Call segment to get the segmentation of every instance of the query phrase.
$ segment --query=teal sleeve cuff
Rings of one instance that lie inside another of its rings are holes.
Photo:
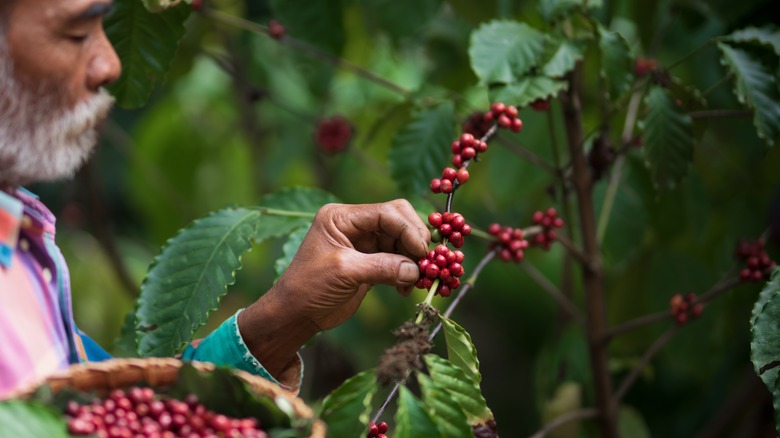
[[[297,381],[290,382],[286,385],[278,380],[268,372],[249,350],[241,336],[237,321],[237,317],[243,308],[225,321],[194,348],[192,344],[188,345],[182,355],[182,361],[200,361],[209,362],[219,365],[223,365],[242,370],[260,376],[289,390],[298,391],[303,374],[302,362],[298,356],[299,369]]]

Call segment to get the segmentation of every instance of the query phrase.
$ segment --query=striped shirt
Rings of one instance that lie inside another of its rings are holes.
[[[103,360],[110,356],[77,328],[73,317],[69,273],[65,260],[55,242],[55,217],[35,196],[22,188],[8,194],[0,190],[0,400],[40,382],[53,373],[76,363]],[[202,360],[245,370],[264,377],[294,392],[298,390],[303,371],[300,358],[295,366],[297,373],[285,373],[293,377],[281,383],[269,374],[247,348],[238,330],[236,313],[196,346],[189,345],[183,354],[184,360]]]

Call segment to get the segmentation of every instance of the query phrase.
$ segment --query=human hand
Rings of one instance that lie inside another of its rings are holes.
[[[297,253],[285,272],[268,292],[239,315],[239,325],[243,338],[251,350],[268,369],[279,358],[294,352],[318,331],[328,330],[341,324],[354,314],[371,286],[381,284],[395,286],[400,294],[408,296],[419,276],[416,260],[427,255],[430,232],[411,205],[406,200],[395,200],[387,203],[351,205],[330,203],[319,210]]]

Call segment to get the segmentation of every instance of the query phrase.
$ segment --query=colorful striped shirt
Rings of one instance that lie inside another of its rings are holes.
[[[22,188],[10,193],[0,192],[0,400],[32,385],[38,384],[49,375],[80,362],[104,360],[110,356],[92,340],[78,330],[73,317],[69,273],[65,260],[55,242],[55,217],[35,196]],[[238,330],[237,313],[199,343],[190,344],[183,354],[183,359],[206,361],[241,369],[264,377],[294,392],[299,390],[303,369],[300,358],[283,383],[279,382],[267,372],[247,348]]]

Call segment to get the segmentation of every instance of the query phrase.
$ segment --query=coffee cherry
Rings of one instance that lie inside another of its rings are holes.
[[[418,260],[418,266],[420,270],[420,277],[415,286],[422,289],[431,289],[434,279],[439,279],[440,283],[435,293],[445,297],[449,296],[453,290],[460,286],[460,280],[457,278],[461,276],[465,273],[462,263],[464,259],[464,254],[460,251],[452,251],[445,245],[438,245],[434,250],[430,251],[425,258]]]
[[[438,178],[434,178],[431,182],[430,184],[430,188],[433,193],[441,193],[442,180]]]
[[[531,108],[537,111],[546,111],[548,110],[550,105],[549,100],[539,99],[538,99],[531,103]]]
[[[451,193],[453,191],[454,187],[452,181],[448,179],[444,179],[442,180],[441,181],[441,192],[447,194]]]
[[[733,256],[745,263],[745,267],[740,270],[739,277],[741,281],[750,281],[759,282],[763,281],[768,277],[769,271],[776,266],[776,262],[770,258],[764,247],[763,243],[760,239],[751,241],[743,239],[738,242]]]
[[[637,57],[634,62],[634,72],[637,77],[642,77],[656,70],[657,70],[657,62],[654,58]]]
[[[385,422],[380,422],[378,423],[377,424],[378,432],[381,434],[383,434],[387,432],[388,430],[388,424]]]
[[[461,168],[457,170],[456,178],[459,184],[463,184],[467,181],[468,181],[470,175],[469,174],[468,170],[465,168]]]
[[[353,130],[351,125],[348,120],[340,116],[335,116],[330,118],[320,119],[317,123],[315,131],[315,143],[321,151],[328,153],[335,153],[343,151],[348,145],[353,135]]]
[[[268,24],[268,33],[273,39],[280,40],[285,36],[286,32],[286,28],[282,24],[275,20],[269,20],[267,26]]]
[[[203,0],[192,0],[191,6],[193,10],[198,11],[202,10],[203,6]]]
[[[369,426],[369,430],[367,434],[367,438],[373,438],[377,436],[379,434],[379,430],[377,425],[370,421]]]
[[[429,224],[434,227],[437,228],[442,224],[442,214],[437,212],[433,212],[429,214],[428,219]]]
[[[448,167],[442,171],[442,180],[448,180],[452,182],[456,179],[457,173],[456,169]]]

